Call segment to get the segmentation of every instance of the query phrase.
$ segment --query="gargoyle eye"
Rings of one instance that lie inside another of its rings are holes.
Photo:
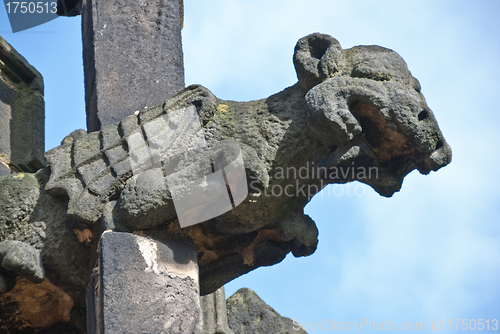
[[[428,111],[424,109],[424,110],[421,111],[418,115],[418,120],[421,121],[425,119],[429,116]]]

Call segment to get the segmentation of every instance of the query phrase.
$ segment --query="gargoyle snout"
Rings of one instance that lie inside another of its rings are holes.
[[[419,172],[423,174],[427,174],[431,171],[436,171],[450,163],[452,159],[452,153],[451,148],[444,139],[440,139],[435,150],[433,151],[425,158],[423,167],[418,168]]]

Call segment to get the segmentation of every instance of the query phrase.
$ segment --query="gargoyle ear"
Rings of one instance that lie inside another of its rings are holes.
[[[339,68],[339,62],[342,50],[339,42],[335,38],[325,34],[316,33],[306,36],[299,40],[295,47],[293,60],[300,86],[306,94],[311,88],[329,78],[333,77]]]

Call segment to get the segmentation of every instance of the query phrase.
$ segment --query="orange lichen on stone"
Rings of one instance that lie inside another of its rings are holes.
[[[91,231],[88,229],[81,230],[75,229],[73,231],[76,235],[80,243],[86,242],[84,243],[89,244],[93,235]]]
[[[255,231],[257,235],[243,244],[237,242],[231,243],[226,240],[231,239],[236,239],[240,236],[234,235],[222,235],[216,236],[206,232],[200,224],[189,226],[182,229],[177,219],[168,225],[167,231],[172,234],[183,234],[189,236],[192,241],[198,246],[198,250],[200,255],[198,260],[200,266],[205,266],[231,254],[237,253],[242,256],[244,265],[253,266],[255,261],[255,249],[259,244],[268,240],[273,240],[280,244],[285,242],[279,232],[275,230],[264,228]],[[222,243],[229,245],[221,250],[214,245]]]
[[[390,129],[389,126],[384,118],[380,113],[378,108],[364,103],[359,103],[353,108],[352,112],[361,124],[363,129],[363,136],[381,163],[387,162],[395,157],[410,155],[414,153],[411,143],[408,137],[396,131]]]
[[[0,303],[5,304],[16,305],[16,317],[30,324],[31,326],[39,328],[46,328],[58,323],[70,321],[70,312],[74,305],[73,299],[67,294],[59,288],[52,284],[47,278],[40,284],[36,284],[29,281],[24,278],[18,277],[14,288],[1,296]]]
[[[255,262],[255,249],[258,244],[266,240],[272,240],[281,243],[285,242],[284,241],[279,232],[275,230],[267,229],[260,229],[257,236],[252,243],[248,247],[242,248],[239,251],[242,256],[244,265],[253,266]]]
[[[215,261],[220,257],[218,253],[215,251],[205,251],[199,258],[198,262],[200,266],[205,265],[207,265]]]

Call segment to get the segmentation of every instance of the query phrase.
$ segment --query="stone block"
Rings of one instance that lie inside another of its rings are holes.
[[[84,4],[82,10],[82,26],[87,122],[88,132],[99,130],[101,127],[115,123],[139,110],[161,104],[165,100],[184,88],[184,78],[183,57],[181,41],[181,22],[182,10],[179,0],[154,1],[150,0],[133,1],[129,0],[107,1],[88,0]]]
[[[132,168],[130,160],[131,159],[127,157],[127,158],[120,162],[113,164],[112,168],[114,172],[115,172],[117,176],[122,177],[125,175],[130,174],[131,177],[132,173]]]
[[[60,180],[70,173],[72,169],[72,143],[68,144],[62,145],[48,151],[45,156],[50,166],[51,171],[50,178],[46,186],[46,189],[49,190],[53,188],[57,188]]]
[[[165,238],[159,241],[135,234],[118,232],[105,232],[101,237],[98,269],[94,271],[98,277],[93,279],[95,283],[94,296],[94,307],[88,307],[89,310],[95,310],[94,315],[90,314],[88,333],[170,333],[174,334],[191,333],[202,333],[202,318],[199,297],[197,250],[195,246],[187,242],[170,238]]]
[[[114,188],[114,184],[117,182],[115,177],[114,177],[110,171],[109,172],[98,179],[90,185],[89,184],[89,189],[93,192],[99,195],[104,196],[105,196],[111,192]]]
[[[77,169],[80,174],[81,175],[86,186],[90,185],[93,181],[99,177],[104,171],[107,171],[107,166],[105,161],[101,159],[91,163],[83,165]]]
[[[74,163],[77,167],[88,160],[88,159],[93,158],[100,152],[100,145],[99,133],[97,132],[84,137],[77,138],[75,141],[73,151],[74,149]]]
[[[112,165],[123,160],[128,156],[128,152],[126,150],[123,146],[124,145],[122,145],[115,147],[107,150],[106,152],[105,150],[105,155],[111,165]]]
[[[119,132],[122,137],[126,137],[130,135],[132,133],[139,127],[137,115],[130,115],[121,120],[121,121],[118,128]]]
[[[12,171],[17,172],[34,172],[46,166],[44,155],[44,101],[43,96],[44,92],[43,79],[40,73],[32,66],[0,36],[0,166],[0,176],[8,174]]]
[[[101,147],[105,150],[115,146],[118,145],[121,139],[120,134],[119,136],[118,124],[112,124],[112,125],[104,127],[101,130],[100,136],[101,138]]]

